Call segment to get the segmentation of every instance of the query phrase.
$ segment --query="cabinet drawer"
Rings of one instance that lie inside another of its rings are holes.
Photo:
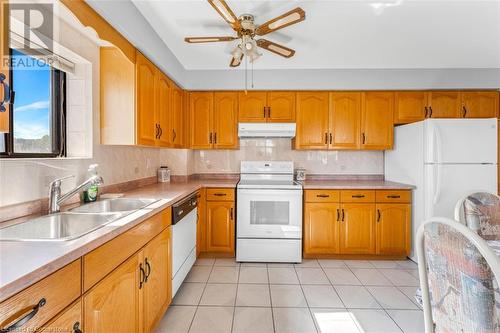
[[[34,331],[56,315],[80,296],[81,290],[81,261],[78,259],[38,282],[8,299],[0,304],[0,329],[5,329],[13,325],[23,318],[30,318],[24,324],[19,327],[12,329],[12,331],[24,331],[29,332]]]
[[[79,299],[69,307],[66,309],[62,313],[41,329],[41,332],[48,332],[73,333],[77,332],[77,329],[82,330],[82,308],[81,299]]]
[[[376,202],[384,203],[388,203],[392,202],[397,203],[410,203],[411,201],[411,191],[405,190],[377,190],[376,193]]]
[[[306,190],[305,193],[305,201],[308,202],[338,202],[340,198],[340,191],[336,190]]]
[[[341,202],[362,202],[364,203],[375,202],[375,190],[342,190],[341,193]]]
[[[83,257],[83,277],[84,291],[86,291],[134,253],[137,251],[169,225],[171,224],[171,209],[170,207],[151,217],[145,221],[94,250]]]
[[[230,188],[210,188],[206,190],[206,200],[209,201],[234,201],[234,189]]]

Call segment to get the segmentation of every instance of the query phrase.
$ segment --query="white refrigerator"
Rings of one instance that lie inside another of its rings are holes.
[[[478,191],[485,191],[497,193],[498,133],[498,120],[494,119],[430,119],[415,123],[396,127],[394,135],[394,149],[385,153],[385,180],[394,181],[414,185],[412,207],[412,252],[410,258],[416,262],[415,239],[416,232],[424,220],[434,216],[453,218],[455,204],[461,198],[470,193]]]

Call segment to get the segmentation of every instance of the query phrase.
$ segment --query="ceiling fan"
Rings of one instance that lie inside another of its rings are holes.
[[[298,7],[281,15],[258,26],[254,24],[254,16],[250,14],[243,14],[238,19],[224,0],[207,0],[212,6],[232,28],[236,32],[237,37],[230,36],[214,37],[186,37],[185,41],[189,43],[226,42],[240,39],[240,43],[235,48],[232,52],[232,57],[230,63],[230,67],[236,67],[240,65],[244,56],[247,56],[252,63],[262,55],[258,51],[257,47],[263,48],[269,51],[289,59],[295,54],[295,50],[289,48],[265,39],[255,39],[256,36],[263,36],[270,33],[288,26],[305,20],[305,12],[302,8]]]

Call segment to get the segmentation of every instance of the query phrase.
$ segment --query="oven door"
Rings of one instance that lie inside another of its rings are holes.
[[[237,238],[275,238],[300,239],[302,235],[302,190],[258,189],[238,189],[237,194]]]

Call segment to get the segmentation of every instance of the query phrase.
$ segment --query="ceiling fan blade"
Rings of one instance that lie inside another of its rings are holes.
[[[302,8],[298,7],[273,19],[261,25],[256,29],[255,33],[261,36],[283,28],[285,27],[305,20],[305,12]]]
[[[290,58],[291,57],[295,54],[295,50],[286,47],[276,43],[269,41],[265,39],[260,39],[256,41],[258,46],[276,54],[277,54],[286,58]]]
[[[189,43],[198,43],[217,42],[223,42],[232,41],[236,39],[236,37],[225,36],[223,37],[186,37],[184,40]]]
[[[238,19],[231,9],[224,0],[208,0],[208,1],[212,6],[227,23],[235,30],[239,29],[240,27],[240,23]]]
[[[242,53],[241,56],[238,58],[233,57],[231,58],[230,67],[238,67],[241,63],[244,56]]]

